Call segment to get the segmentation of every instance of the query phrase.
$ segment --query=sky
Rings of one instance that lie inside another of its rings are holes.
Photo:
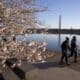
[[[59,20],[59,15],[61,15],[61,23],[62,21],[61,25],[62,23],[61,27],[64,28],[70,28],[68,29],[73,28],[78,28],[76,29],[80,28],[80,0],[43,0],[40,4],[49,6],[48,7],[48,11],[40,13],[39,14],[39,18],[46,27],[53,28],[58,28]]]

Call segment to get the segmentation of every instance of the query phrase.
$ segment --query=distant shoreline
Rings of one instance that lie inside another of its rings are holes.
[[[36,30],[36,33],[40,33],[45,32],[47,31],[48,33],[53,34],[53,33],[56,34],[78,34],[79,36],[80,32],[80,29],[59,29],[61,30],[57,29],[49,29],[41,28],[39,29],[29,29],[32,30],[33,34],[35,31]]]

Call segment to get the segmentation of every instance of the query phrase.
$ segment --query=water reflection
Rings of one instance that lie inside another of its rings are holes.
[[[58,39],[58,44],[60,47],[61,43],[61,34],[57,35],[59,36]]]

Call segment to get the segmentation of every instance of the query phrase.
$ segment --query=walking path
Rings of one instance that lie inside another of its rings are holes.
[[[27,63],[26,61],[22,63],[23,64],[19,67],[14,68],[16,69],[12,69],[7,66],[6,69],[3,70],[2,74],[5,80],[22,80],[25,76],[25,80],[80,80],[80,55],[78,58],[78,62],[76,63],[73,62],[73,58],[70,58],[69,61],[70,65],[68,66],[64,64],[62,65],[59,64],[60,58],[60,54],[56,54],[58,55],[55,55],[55,57],[53,57],[47,60],[47,62],[43,63],[35,64]]]
[[[56,55],[55,58],[49,59],[48,62],[43,64],[44,63],[40,64],[36,64],[34,65],[36,68],[32,70],[31,70],[28,72],[26,72],[26,80],[80,80],[80,55],[78,58],[78,63],[74,63],[73,60],[73,58],[70,58],[69,61],[70,65],[68,66],[64,65],[66,64],[60,65],[59,62],[60,58],[60,54],[58,55]]]
[[[56,68],[52,67],[54,68],[49,68],[44,70],[40,69],[36,69],[31,71],[27,73],[26,74],[26,80],[80,80],[80,72],[76,71],[73,70],[66,67],[64,68],[58,68],[54,67]]]

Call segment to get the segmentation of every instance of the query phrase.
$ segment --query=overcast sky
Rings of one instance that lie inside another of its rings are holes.
[[[41,1],[43,2],[39,4],[43,4],[48,6],[48,9],[49,11],[42,13],[39,14],[39,18],[43,21],[45,25],[48,25],[53,28],[58,28],[59,19],[59,15],[63,16],[62,17],[62,28],[72,28],[70,27],[75,28],[80,28],[80,0],[43,0],[45,1]]]

